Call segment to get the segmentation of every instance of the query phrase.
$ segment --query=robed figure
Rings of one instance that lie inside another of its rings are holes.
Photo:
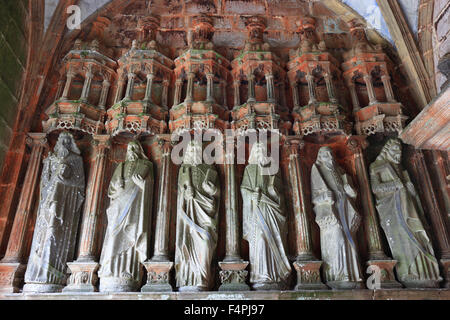
[[[352,184],[351,178],[335,163],[330,147],[322,147],[318,153],[317,159],[312,168],[311,177],[312,200],[317,223],[320,229],[320,239],[324,276],[327,285],[334,289],[348,289],[359,288],[363,286],[356,241],[356,234],[361,222],[361,218],[356,209],[354,201],[357,195]]]
[[[435,257],[430,239],[425,230],[420,218],[423,214],[421,203],[417,193],[407,171],[401,168],[401,142],[397,139],[390,139],[386,144],[377,158],[370,166],[370,171],[372,190],[375,195],[381,225],[385,233],[394,259],[397,260],[396,271],[399,281],[407,287],[438,287],[441,280],[438,262]]]
[[[152,193],[154,180],[153,165],[146,156],[139,142],[133,141],[128,144],[126,161],[118,165],[114,172],[109,186],[108,193],[110,204],[107,210],[107,219],[108,223],[101,254],[99,275],[100,279],[100,291],[113,291],[118,292],[137,291],[140,286],[143,274],[142,263],[147,259],[148,245],[148,232],[152,203]]]
[[[175,264],[176,278],[176,285],[180,291],[208,291],[214,283],[214,273],[212,269],[212,261],[216,250],[218,235],[217,226],[220,190],[218,174],[213,165],[202,164],[202,147],[199,142],[191,141],[186,149],[178,177],[177,215]]]
[[[250,282],[254,290],[281,290],[286,287],[288,278],[291,272],[291,267],[285,252],[287,236],[287,221],[282,192],[282,183],[279,170],[275,175],[269,175],[270,158],[266,156],[266,148],[264,143],[255,143],[251,151],[247,166],[245,169],[241,186],[241,191],[243,203],[243,238],[249,242]]]
[[[82,158],[71,133],[63,132],[59,136],[53,152],[43,162],[43,169],[41,181],[40,201],[32,243],[31,251],[25,276],[25,282],[24,291],[37,292],[60,292],[66,283],[66,262],[73,259],[80,213],[85,195],[85,177]]]

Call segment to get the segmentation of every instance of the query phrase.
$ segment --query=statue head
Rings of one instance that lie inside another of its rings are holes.
[[[126,161],[135,161],[139,159],[144,159],[148,160],[147,156],[146,156],[144,151],[140,143],[136,141],[133,141],[129,143],[127,149]]]
[[[193,166],[198,165],[202,163],[202,157],[203,155],[202,150],[202,146],[200,142],[194,140],[189,142],[186,150],[184,155],[183,162],[184,164],[195,165]]]
[[[70,153],[70,152],[74,153],[78,155],[81,153],[75,142],[75,141],[71,133],[67,132],[62,132],[59,136],[57,142],[55,146],[54,151],[57,156],[61,158],[66,158]]]
[[[387,141],[387,142],[381,151],[379,156],[378,156],[376,160],[378,161],[382,160],[392,162],[396,164],[400,164],[401,160],[402,153],[402,149],[401,142],[397,139],[394,138]]]
[[[267,147],[265,143],[263,143],[259,142],[254,144],[251,150],[248,162],[250,163],[248,164],[257,164],[261,166],[267,166],[271,161],[270,157],[266,157],[267,151]]]
[[[321,165],[327,166],[329,168],[333,168],[335,165],[335,161],[333,156],[332,149],[329,147],[321,147],[319,150],[317,157],[316,164]]]

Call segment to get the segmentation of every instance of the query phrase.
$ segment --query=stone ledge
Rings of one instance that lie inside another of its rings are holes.
[[[166,293],[142,293],[138,292],[134,293],[66,293],[42,294],[23,293],[13,294],[0,294],[0,300],[450,300],[450,289],[390,289],[382,290],[334,290],[312,291],[283,291],[261,292],[249,291],[251,292],[219,292],[185,293],[176,292]]]

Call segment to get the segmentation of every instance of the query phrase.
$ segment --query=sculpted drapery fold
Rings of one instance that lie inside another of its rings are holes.
[[[399,281],[408,287],[438,287],[441,280],[439,273],[439,266],[430,240],[420,218],[424,216],[420,200],[407,171],[401,167],[401,142],[396,139],[391,139],[386,144],[380,154],[370,167],[372,189],[377,201],[377,208],[380,218],[380,223],[385,233],[394,258],[398,261],[396,270]]]
[[[291,272],[291,268],[285,252],[287,233],[287,223],[280,171],[274,175],[266,175],[262,168],[269,164],[270,159],[265,156],[265,144],[258,143],[253,147],[249,160],[249,164],[246,168],[241,186],[241,191],[243,202],[243,238],[249,242],[250,282],[255,290],[276,289],[283,289]]]
[[[138,142],[131,142],[128,146],[127,157],[126,161],[118,165],[112,177],[108,192],[108,196],[111,200],[107,213],[108,225],[101,254],[99,275],[100,279],[100,291],[135,291],[139,289],[142,277],[142,264],[147,259],[148,245],[148,230],[151,211],[153,187],[153,165],[147,158]]]
[[[24,291],[41,292],[49,292],[60,291],[66,282],[66,261],[73,259],[80,212],[84,200],[85,184],[83,161],[78,148],[71,134],[64,132],[59,137],[54,150],[44,161],[41,183],[40,201],[27,270],[25,276],[25,284]]]
[[[176,283],[180,291],[206,291],[212,287],[214,280],[214,275],[212,267],[212,261],[214,256],[218,238],[217,227],[220,190],[218,174],[212,165],[202,164],[202,148],[199,143],[191,142],[188,147],[181,167],[179,172],[178,183],[177,214],[176,243],[175,261]]]
[[[356,192],[352,185],[351,178],[347,175],[335,164],[331,149],[323,146],[319,151],[317,161],[312,167],[311,178],[312,200],[316,217],[316,221],[320,228],[321,248],[325,280],[328,285],[333,288],[357,288],[362,286],[362,280],[355,234],[360,225],[361,220],[354,203]]]

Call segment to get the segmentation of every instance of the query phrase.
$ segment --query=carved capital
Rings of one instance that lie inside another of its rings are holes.
[[[48,145],[47,134],[45,133],[28,133],[26,140],[26,144],[30,146],[31,147],[39,146],[46,147],[47,149]]]

